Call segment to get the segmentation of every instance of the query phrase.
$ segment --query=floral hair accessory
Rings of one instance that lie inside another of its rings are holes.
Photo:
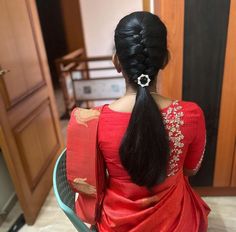
[[[142,74],[137,78],[138,82],[137,83],[142,87],[149,86],[149,84],[151,80],[148,75],[144,74]]]

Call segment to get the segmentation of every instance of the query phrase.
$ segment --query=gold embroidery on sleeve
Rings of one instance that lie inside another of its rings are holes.
[[[198,162],[196,166],[193,170],[193,171],[197,172],[199,169],[203,160],[205,152],[206,144],[206,136],[205,137],[204,150],[203,151],[199,161]],[[206,132],[204,133],[206,134]]]
[[[100,112],[101,111],[93,109],[89,109],[77,108],[74,113],[74,115],[78,124],[81,124],[85,126],[86,127],[88,127],[88,125],[89,124],[85,123],[91,120],[99,118]]]
[[[165,126],[168,132],[169,140],[172,145],[171,154],[170,152],[168,171],[167,176],[171,176],[176,174],[179,170],[179,166],[180,156],[183,152],[183,148],[184,144],[183,143],[184,135],[182,134],[181,127],[182,127],[184,123],[183,118],[184,114],[182,110],[182,106],[180,106],[178,100],[177,100],[173,103],[173,107],[169,107],[166,113],[162,113],[164,121]]]

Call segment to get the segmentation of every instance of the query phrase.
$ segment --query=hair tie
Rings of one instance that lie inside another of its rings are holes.
[[[138,33],[141,35],[145,34],[144,33],[144,30],[143,29]]]
[[[149,77],[149,75],[143,74],[142,74],[137,78],[138,82],[137,83],[142,87],[149,86],[149,84],[151,80]]]

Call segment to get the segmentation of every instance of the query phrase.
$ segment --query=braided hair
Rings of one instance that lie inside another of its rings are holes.
[[[135,105],[132,111],[130,121],[121,143],[119,150],[120,158],[122,164],[129,174],[133,182],[140,186],[145,186],[149,188],[164,181],[167,173],[167,165],[169,153],[169,144],[161,113],[155,101],[147,88],[137,84],[138,77],[143,74],[148,75],[152,83],[156,77],[159,70],[165,66],[168,61],[167,38],[167,31],[165,26],[158,16],[147,12],[134,12],[121,19],[115,30],[115,42],[116,52],[123,71],[128,78],[128,82],[137,90]]]

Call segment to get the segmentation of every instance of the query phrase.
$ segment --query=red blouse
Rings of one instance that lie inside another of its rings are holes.
[[[199,231],[206,231],[207,227],[207,216],[210,210],[206,204],[202,200],[191,188],[188,182],[188,178],[183,176],[183,167],[193,170],[197,170],[200,166],[203,157],[206,139],[206,134],[204,116],[202,111],[198,105],[192,102],[174,101],[171,105],[161,110],[165,126],[169,136],[169,140],[171,151],[168,168],[168,177],[165,182],[153,188],[152,194],[145,188],[137,185],[132,182],[127,172],[123,167],[120,161],[119,154],[119,147],[124,134],[127,128],[131,114],[128,112],[118,112],[111,109],[106,104],[99,118],[98,135],[98,143],[104,157],[109,175],[109,184],[104,198],[101,221],[98,223],[99,231],[113,231],[124,232],[131,231],[135,232],[152,231],[184,231],[192,232]]]

